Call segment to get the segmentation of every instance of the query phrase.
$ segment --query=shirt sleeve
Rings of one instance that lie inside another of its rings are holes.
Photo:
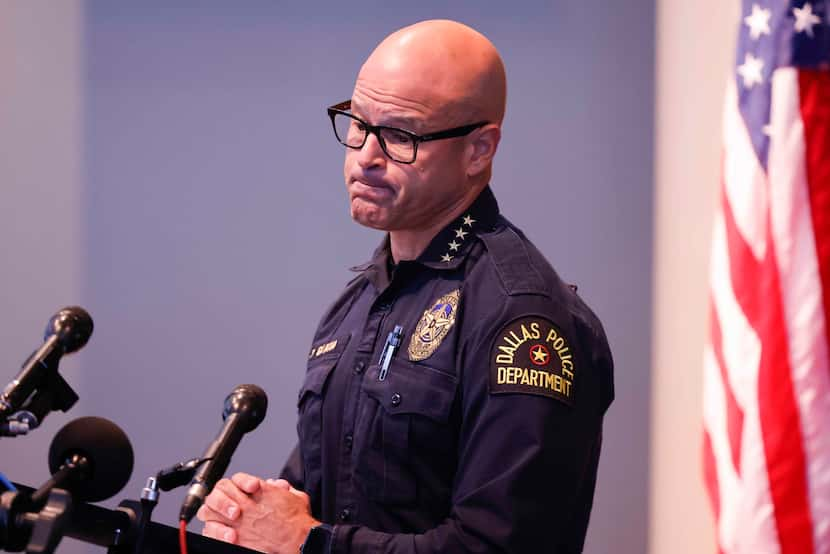
[[[301,490],[305,490],[303,475],[303,469],[302,460],[300,454],[299,445],[295,445],[290,454],[280,474],[280,478],[286,480],[295,488]]]
[[[532,552],[542,548],[547,552],[562,553],[581,552],[593,496],[601,443],[602,417],[613,395],[612,362],[605,335],[598,321],[578,312],[529,295],[508,300],[497,318],[482,322],[463,339],[459,350],[461,423],[458,450],[458,466],[453,488],[453,503],[449,516],[438,526],[422,534],[390,534],[355,525],[335,525],[332,553]],[[569,387],[551,377],[553,373],[567,380],[567,371],[573,374]]]

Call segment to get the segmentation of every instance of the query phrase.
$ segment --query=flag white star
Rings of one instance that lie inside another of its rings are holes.
[[[744,18],[745,24],[749,27],[751,38],[756,40],[765,34],[770,34],[770,28],[769,24],[771,16],[771,11],[767,9],[762,8],[755,3],[752,7],[752,13]]]
[[[763,78],[762,74],[764,62],[762,58],[756,58],[752,53],[746,53],[744,63],[737,68],[737,72],[743,79],[743,84],[745,88],[750,88],[756,84],[760,84],[763,82]]]
[[[476,220],[474,220],[471,216],[467,215],[468,216],[465,216],[463,220],[463,224],[468,226],[472,226],[473,222],[474,224]]]
[[[457,251],[460,245],[458,242],[457,244],[454,240],[450,242],[448,246],[449,246],[450,251]]]
[[[793,14],[795,17],[794,28],[796,32],[806,32],[808,36],[813,37],[813,27],[821,22],[820,17],[813,13],[811,3],[805,3],[802,8],[793,8]]]
[[[463,226],[462,228],[460,228],[455,231],[456,235],[456,238],[464,239],[467,233],[467,232],[463,230]]]
[[[444,262],[450,262],[453,258],[453,256],[448,255],[450,254],[446,254],[442,256],[441,261]]]

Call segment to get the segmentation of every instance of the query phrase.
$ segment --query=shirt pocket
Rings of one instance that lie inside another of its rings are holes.
[[[307,364],[307,371],[298,396],[298,412],[297,429],[304,475],[305,492],[311,497],[313,501],[317,499],[320,491],[322,472],[321,454],[322,434],[322,406],[326,383],[337,364],[349,340],[350,334],[328,341],[324,341],[313,349]],[[319,348],[328,348],[323,354],[315,355]],[[327,346],[334,344],[334,348]]]
[[[456,377],[424,365],[393,358],[384,381],[379,380],[379,366],[373,365],[368,368],[363,382],[354,439],[355,472],[358,487],[367,496],[385,504],[404,504],[413,502],[420,496],[418,482],[442,482],[439,469],[454,464],[456,437],[457,431],[449,422],[457,387]]]

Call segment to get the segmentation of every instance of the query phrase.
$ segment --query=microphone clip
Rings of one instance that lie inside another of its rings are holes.
[[[155,478],[155,483],[158,489],[165,491],[169,491],[187,484],[192,480],[197,470],[205,463],[213,458],[207,457],[198,457],[182,462],[180,462],[168,468],[160,470]]]
[[[19,410],[6,416],[0,416],[0,437],[13,437],[26,434],[39,426],[48,413],[59,410],[65,412],[72,408],[79,398],[77,394],[61,375],[55,372],[48,376],[45,383],[27,398]]]
[[[26,434],[33,429],[37,428],[40,423],[32,412],[25,410],[20,410],[7,417],[4,423],[0,424],[0,437],[13,437]]]

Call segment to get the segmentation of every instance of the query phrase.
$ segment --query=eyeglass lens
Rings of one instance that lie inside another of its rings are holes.
[[[391,128],[382,127],[380,130],[381,146],[392,159],[402,162],[411,162],[415,152],[415,146],[411,136]],[[344,114],[334,114],[334,125],[337,136],[341,143],[353,148],[361,148],[366,138],[367,127],[361,122]]]

